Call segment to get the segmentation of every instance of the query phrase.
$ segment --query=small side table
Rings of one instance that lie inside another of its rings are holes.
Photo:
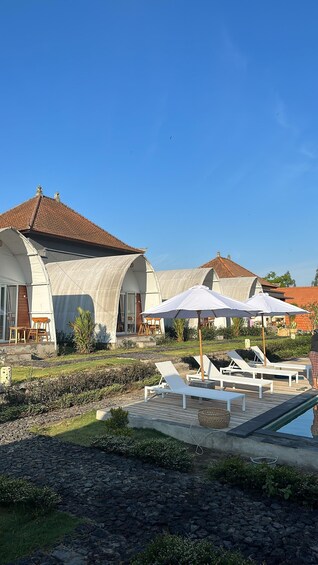
[[[9,343],[13,343],[18,344],[16,343],[21,342],[26,343],[26,336],[27,328],[26,328],[22,326],[11,326],[9,329]]]
[[[193,378],[193,375],[187,375],[186,377],[189,384],[189,386],[191,386],[208,389],[215,389],[215,386],[216,382],[211,380],[207,379],[202,380],[200,376],[200,378]]]

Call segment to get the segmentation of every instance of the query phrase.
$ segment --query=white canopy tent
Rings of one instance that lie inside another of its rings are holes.
[[[159,286],[155,272],[148,260],[141,254],[131,254],[127,255],[102,257],[52,263],[47,265],[52,288],[54,308],[57,330],[69,334],[70,332],[69,322],[74,320],[77,315],[78,306],[92,313],[96,324],[96,338],[102,342],[116,343],[117,325],[120,297],[122,293],[139,294],[141,299],[141,309],[150,308],[161,302],[161,296]]]
[[[30,241],[26,238],[18,231],[13,228],[2,228],[0,231],[0,286],[4,288],[15,286],[25,286],[27,291],[28,305],[30,320],[34,317],[46,317],[50,319],[49,330],[50,341],[56,344],[55,328],[52,297],[50,283],[47,271],[43,262],[37,251]]]

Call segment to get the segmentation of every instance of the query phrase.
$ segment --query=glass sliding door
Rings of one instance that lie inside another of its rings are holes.
[[[5,339],[5,331],[6,311],[6,307],[5,309],[6,301],[6,287],[4,286],[0,286],[0,341],[4,341]]]
[[[0,342],[8,341],[9,337],[9,330],[10,326],[17,326],[17,285],[11,285],[7,286],[3,285],[0,285]]]
[[[136,333],[136,294],[134,293],[127,293],[127,328],[126,332],[129,333]]]
[[[136,292],[128,292],[126,293],[121,293],[119,302],[117,322],[117,333],[127,333],[131,334],[136,333]]]
[[[5,335],[5,339],[8,340],[9,338],[9,330],[10,326],[17,326],[17,286],[13,285],[9,285],[11,286],[7,286],[6,297],[6,320]]]

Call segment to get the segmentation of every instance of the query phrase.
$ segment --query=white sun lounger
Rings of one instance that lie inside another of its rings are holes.
[[[165,362],[156,363],[156,366],[169,388],[164,387],[163,383],[154,387],[146,386],[145,389],[145,401],[148,401],[148,393],[154,392],[163,396],[168,393],[171,393],[181,395],[183,400],[183,409],[186,409],[186,396],[195,397],[201,399],[217,400],[226,402],[228,411],[231,411],[231,400],[242,400],[242,410],[245,411],[245,394],[241,393],[235,393],[224,391],[218,391],[207,389],[192,387],[185,383],[177,371],[172,362],[169,361]]]
[[[221,389],[222,389],[229,385],[237,386],[244,389],[245,386],[258,388],[259,398],[262,398],[263,387],[269,387],[272,395],[273,391],[273,380],[266,380],[262,378],[258,379],[253,379],[252,377],[236,376],[222,374],[213,363],[206,355],[203,355],[203,362],[204,372],[208,380],[219,381]],[[200,369],[196,375],[187,375],[187,382],[196,379],[201,379],[201,374]],[[200,366],[200,356],[194,356],[194,358]]]
[[[310,364],[287,363],[283,362],[279,363],[279,362],[270,362],[266,356],[266,367],[275,368],[281,370],[286,370],[284,369],[290,370],[301,371],[305,371],[307,379],[309,379],[310,370],[311,366]],[[264,364],[265,360],[265,356],[261,349],[257,346],[252,346],[251,349],[254,353],[255,357],[254,362],[256,364],[260,364],[258,363]]]
[[[257,374],[258,375],[287,376],[289,381],[289,386],[293,385],[292,384],[292,378],[295,377],[296,383],[297,385],[298,381],[298,371],[293,371],[278,369],[280,370],[270,367],[266,367],[263,365],[258,365],[252,366],[247,363],[235,350],[227,351],[227,355],[230,357],[231,361],[230,365],[224,368],[220,368],[222,373],[234,373],[241,372],[251,374],[255,379]]]

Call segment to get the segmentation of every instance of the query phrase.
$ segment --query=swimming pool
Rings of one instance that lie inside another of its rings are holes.
[[[309,438],[316,440],[318,443],[318,396],[316,396],[301,406],[289,412],[267,426],[264,427],[264,429],[284,434]]]

